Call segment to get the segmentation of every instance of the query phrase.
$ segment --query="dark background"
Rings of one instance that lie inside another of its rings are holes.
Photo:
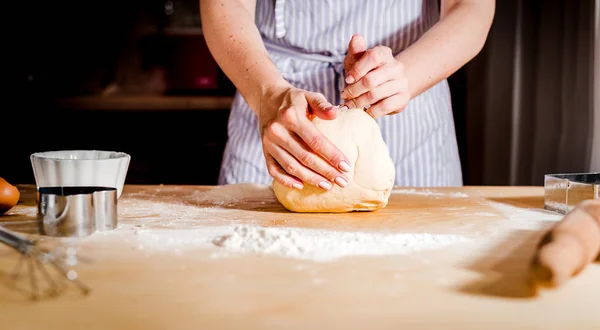
[[[216,184],[223,150],[227,136],[228,100],[235,90],[216,66],[204,44],[199,28],[198,1],[90,1],[39,2],[34,5],[20,1],[12,12],[23,23],[15,29],[9,53],[8,72],[5,83],[7,100],[0,119],[4,139],[0,165],[0,176],[12,183],[34,183],[29,157],[32,152],[63,149],[97,149],[122,151],[131,154],[132,158],[126,183],[163,184]],[[483,150],[476,144],[477,136],[469,136],[468,123],[467,102],[469,93],[477,93],[478,81],[466,72],[477,68],[479,58],[485,56],[487,45],[479,56],[449,78],[458,140],[465,185],[483,184],[478,174]],[[116,98],[123,95],[133,95],[127,102],[106,104],[105,98]],[[173,98],[188,98],[201,105],[176,105]],[[96,95],[78,102],[76,97]],[[213,101],[203,101],[208,95]]]

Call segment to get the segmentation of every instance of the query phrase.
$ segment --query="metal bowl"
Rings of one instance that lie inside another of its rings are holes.
[[[34,153],[30,156],[36,184],[38,188],[47,187],[67,187],[71,186],[104,187],[112,187],[117,189],[117,199],[121,196],[131,157],[127,153],[113,151],[91,150],[59,150]]]

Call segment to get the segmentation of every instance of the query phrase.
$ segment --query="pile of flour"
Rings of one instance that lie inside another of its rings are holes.
[[[277,202],[270,185],[241,184],[221,186],[207,191],[197,191],[187,196],[163,196],[149,207],[147,200],[153,196],[152,192],[126,200],[120,216],[124,221],[117,230],[106,233],[94,235],[97,239],[116,240],[149,253],[153,251],[174,252],[208,250],[214,256],[224,256],[242,254],[261,254],[316,261],[326,261],[353,256],[376,256],[406,254],[427,250],[444,248],[450,245],[467,241],[469,239],[462,236],[419,233],[393,233],[384,231],[370,232],[349,232],[329,230],[288,227],[262,227],[254,220],[255,214],[229,207],[238,204],[261,204]],[[392,192],[398,194],[413,194],[437,197],[448,195],[455,198],[465,198],[467,194],[410,189],[397,189]]]
[[[242,254],[261,254],[316,261],[327,261],[353,256],[376,256],[408,254],[428,250],[442,249],[454,244],[468,242],[469,238],[463,236],[419,233],[395,233],[383,231],[371,232],[353,232],[276,226],[270,227],[260,226],[255,213],[227,207],[231,205],[253,203],[274,203],[276,199],[270,186],[249,184],[222,186],[206,191],[197,191],[187,196],[163,197],[148,207],[147,196],[126,200],[120,216],[124,220],[118,230],[92,235],[97,239],[105,239],[111,242],[121,242],[148,252],[156,251],[173,252],[208,250],[215,257]],[[539,229],[561,219],[560,215],[536,209],[525,209],[501,203],[487,202],[498,213],[478,212],[474,214],[483,217],[495,217],[504,213],[505,219],[491,223],[497,231],[504,232],[509,229]],[[436,198],[444,197],[467,198],[467,193],[409,189],[393,189],[392,194],[418,195]],[[463,211],[466,206],[449,206],[441,209],[448,211]]]
[[[401,233],[394,234],[353,232],[343,232],[311,229],[246,226],[239,226],[234,228],[232,233],[218,237],[213,241],[215,245],[234,252],[272,254],[287,257],[317,261],[327,261],[349,256],[368,256],[406,254],[423,250],[436,249],[455,243],[465,241],[465,237],[448,235],[436,235],[415,233],[411,234]]]
[[[351,256],[375,256],[407,254],[425,250],[437,249],[469,240],[463,236],[414,233],[348,232],[300,228],[280,227],[266,227],[244,224],[240,225],[208,227],[182,230],[164,229],[160,230],[152,229],[141,229],[136,232],[135,238],[139,248],[149,250],[156,249],[179,252],[183,250],[206,248],[216,250],[218,257],[220,252],[224,252],[228,255],[232,254],[256,254],[273,255],[290,258],[325,262]]]

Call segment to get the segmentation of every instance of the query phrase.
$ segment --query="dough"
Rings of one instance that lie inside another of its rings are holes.
[[[287,210],[295,212],[335,212],[372,211],[386,207],[393,187],[395,176],[395,167],[376,121],[362,109],[349,109],[339,113],[338,117],[334,120],[323,120],[317,117],[313,121],[317,128],[344,153],[351,163],[352,171],[348,173],[348,184],[344,189],[333,183],[333,189],[328,191],[306,184],[302,190],[286,187],[273,180],[273,189],[277,199]]]

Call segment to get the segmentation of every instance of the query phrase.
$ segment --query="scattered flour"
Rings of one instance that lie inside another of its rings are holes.
[[[524,208],[513,206],[509,204],[500,203],[496,202],[489,202],[490,206],[494,207],[496,209],[501,212],[511,220],[521,221],[526,220],[553,221],[552,222],[563,219],[563,215],[550,211],[542,209],[536,208]]]
[[[487,217],[494,217],[498,216],[497,214],[488,212],[475,212],[474,214],[478,216]]]
[[[441,248],[456,243],[467,241],[466,237],[451,235],[439,235],[415,233],[385,233],[343,232],[311,229],[278,227],[265,227],[249,225],[240,225],[236,226],[208,227],[202,229],[161,231],[151,230],[137,232],[142,244],[172,249],[183,249],[203,246],[220,248],[230,253],[249,253],[275,255],[291,258],[318,261],[328,261],[350,256],[368,256],[406,254],[421,251]]]
[[[561,203],[550,201],[545,201],[545,204],[551,208],[552,208],[558,211],[565,213],[565,214],[571,211],[575,206],[573,205],[570,206],[565,203]]]
[[[202,206],[198,206],[184,202],[180,200],[164,201],[155,201],[149,206],[147,201],[141,199],[131,198],[119,203],[119,224],[134,224],[140,226],[148,226],[178,228],[186,227],[191,228],[205,225],[217,222],[228,221],[231,217],[231,210],[213,205]]]
[[[242,202],[253,201],[259,201],[264,202],[277,200],[270,185],[250,184],[236,184],[234,185],[226,185],[218,186],[207,191],[196,191],[191,195],[195,202],[200,203],[206,203],[221,206],[228,206],[237,204]]]
[[[269,185],[242,184],[217,187],[207,191],[197,191],[183,198],[177,197],[168,200],[154,201],[149,208],[145,196],[137,196],[125,201],[120,215],[123,219],[120,228],[105,235],[93,235],[101,239],[118,240],[143,251],[169,251],[177,253],[186,250],[206,250],[214,256],[227,256],[233,254],[261,254],[316,261],[327,261],[352,256],[374,256],[408,254],[426,250],[439,249],[458,243],[466,242],[470,239],[463,236],[416,233],[362,232],[346,232],[316,229],[281,227],[265,227],[254,224],[255,214],[240,212],[234,218],[226,206],[250,202],[272,202],[277,200]],[[539,229],[550,222],[561,220],[562,215],[540,209],[519,208],[508,204],[489,202],[489,205],[507,218],[506,227],[511,228]],[[391,193],[427,196],[437,198],[444,197],[463,198],[468,197],[466,193],[413,189],[395,189]],[[477,212],[478,217],[498,217],[494,212]],[[464,210],[465,206],[444,207],[445,211]]]
[[[422,196],[445,197],[462,198],[466,198],[469,196],[465,193],[459,192],[443,192],[433,191],[426,189],[419,190],[415,189],[393,189],[391,193],[394,194],[418,195]]]
[[[151,229],[137,228],[121,229],[122,235],[121,241],[131,244],[140,250],[153,251],[168,251],[178,253],[187,250],[196,250],[203,249],[214,250],[213,257],[226,256],[233,254],[252,254],[275,255],[283,257],[323,262],[351,256],[374,256],[407,254],[427,250],[438,249],[457,243],[468,242],[468,238],[462,236],[415,233],[347,232],[299,228],[281,227],[267,227],[245,224],[226,226],[207,226],[190,229]],[[130,235],[132,229],[135,235]]]
[[[460,236],[413,233],[409,234],[405,233],[389,234],[380,233],[342,232],[310,229],[245,226],[235,227],[231,234],[218,237],[213,244],[234,252],[275,254],[281,256],[318,261],[327,261],[352,255],[356,256],[405,254],[425,250],[441,248],[454,243],[465,241],[464,237]]]
[[[543,209],[535,208],[524,208],[513,206],[509,204],[494,202],[490,202],[488,204],[506,216],[508,220],[506,223],[511,229],[519,229],[534,230],[547,229],[549,224],[562,220],[563,215]],[[501,228],[500,223],[498,228]]]
[[[439,209],[439,210],[448,211],[457,211],[466,210],[466,207],[442,207],[440,208]]]

